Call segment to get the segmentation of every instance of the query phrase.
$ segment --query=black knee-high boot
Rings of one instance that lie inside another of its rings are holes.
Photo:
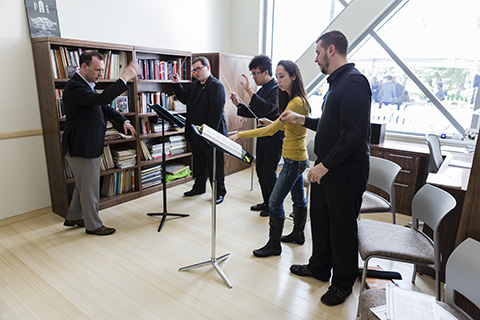
[[[269,233],[269,239],[266,245],[259,249],[253,251],[253,254],[257,257],[266,257],[274,255],[280,255],[282,251],[280,240],[283,229],[284,223],[285,218],[277,218],[270,216],[269,225],[270,226]]]
[[[293,231],[288,235],[280,237],[282,242],[289,242],[298,244],[303,245],[305,241],[304,230],[306,222],[307,214],[307,207],[293,207],[294,217],[293,219],[294,223]]]

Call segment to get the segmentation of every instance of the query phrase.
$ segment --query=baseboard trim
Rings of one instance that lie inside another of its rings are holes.
[[[6,226],[12,224],[36,217],[49,213],[53,213],[52,208],[51,206],[48,207],[32,211],[18,215],[0,220],[0,227]]]

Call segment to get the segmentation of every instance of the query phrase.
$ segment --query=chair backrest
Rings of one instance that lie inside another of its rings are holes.
[[[412,201],[412,227],[418,229],[418,220],[422,221],[434,231],[434,242],[436,241],[435,236],[437,233],[440,223],[446,214],[447,214],[456,206],[456,200],[451,194],[439,188],[426,183],[415,195]]]
[[[306,149],[307,147],[308,158],[309,162],[315,162],[317,158],[317,157],[314,152],[314,143],[315,143],[314,139],[311,139],[307,144]],[[310,168],[307,168],[303,173],[303,183],[304,187],[309,188],[310,183],[307,178]]]
[[[438,171],[443,161],[443,159],[441,151],[441,146],[439,138],[434,134],[426,134],[426,140],[430,153],[430,171],[434,173]]]
[[[446,264],[445,285],[445,302],[452,306],[467,317],[470,318],[463,310],[459,308],[455,302],[454,296],[454,292],[457,291],[469,300],[479,308],[480,308],[480,296],[479,292],[480,284],[480,242],[468,237],[451,254]]]
[[[307,143],[307,147],[306,145],[309,161],[316,161],[317,158],[314,152],[314,142],[315,144],[314,138]]]
[[[371,185],[380,189],[388,193],[393,208],[394,201],[394,183],[395,179],[401,168],[399,165],[392,161],[378,157],[370,156],[370,167],[369,178],[367,184]]]

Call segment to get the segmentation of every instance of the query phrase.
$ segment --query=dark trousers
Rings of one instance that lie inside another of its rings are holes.
[[[205,192],[207,177],[209,178],[212,188],[213,176],[213,148],[209,145],[205,143],[198,144],[194,143],[190,143],[190,147],[193,155],[193,172],[195,180],[193,189],[200,192]],[[224,165],[224,153],[216,149],[216,170],[217,192],[216,197],[226,195]]]
[[[358,272],[358,251],[357,220],[368,177],[368,159],[366,163],[347,165],[342,165],[329,171],[322,179],[320,184],[312,183],[310,208],[313,248],[308,267],[316,278],[326,279],[330,277],[331,270],[333,268],[332,285],[349,290],[355,282]]]
[[[280,160],[282,152],[281,148],[277,149],[265,148],[257,145],[256,152],[256,172],[258,177],[263,199],[263,203],[268,204],[269,202],[270,196],[275,185],[277,178],[277,174],[278,164]]]

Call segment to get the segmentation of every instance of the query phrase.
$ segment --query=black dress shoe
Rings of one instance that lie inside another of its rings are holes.
[[[330,286],[328,290],[321,298],[321,302],[325,304],[325,305],[332,306],[338,305],[344,302],[348,296],[352,293],[352,289],[345,289],[337,287],[332,285],[333,286]]]
[[[329,276],[322,278],[317,277],[313,275],[313,273],[309,270],[307,265],[292,265],[290,268],[290,270],[293,274],[304,277],[313,277],[321,281],[325,282],[329,281],[330,276]]]
[[[218,196],[216,199],[216,204],[219,204],[223,202],[224,198],[224,196]]]
[[[262,217],[268,217],[270,213],[269,208],[270,207],[267,207],[261,211],[259,215]]]
[[[254,205],[250,207],[250,210],[255,211],[261,211],[269,207],[268,206],[268,205],[264,203],[261,203]]]
[[[113,234],[116,230],[115,228],[111,228],[103,226],[99,228],[94,230],[86,230],[86,233],[89,234],[93,234],[101,236]]]
[[[314,277],[314,276],[310,270],[309,270],[307,265],[292,265],[290,268],[290,270],[293,274],[306,277],[307,276]]]
[[[68,226],[72,227],[75,226],[84,227],[84,221],[83,219],[80,219],[76,220],[65,220],[64,225],[64,226]]]
[[[205,191],[203,191],[203,192],[192,189],[193,190],[188,191],[184,193],[184,196],[189,197],[205,193]]]

